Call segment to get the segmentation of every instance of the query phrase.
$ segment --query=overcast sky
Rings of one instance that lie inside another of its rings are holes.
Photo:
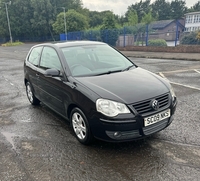
[[[102,11],[106,10],[110,10],[114,12],[114,14],[123,15],[127,11],[127,7],[131,5],[132,4],[136,4],[134,3],[141,1],[139,0],[92,0],[82,0],[84,7],[85,7],[91,10]],[[189,7],[193,6],[199,0],[186,0],[186,6]],[[154,0],[153,0],[150,2],[154,2]]]

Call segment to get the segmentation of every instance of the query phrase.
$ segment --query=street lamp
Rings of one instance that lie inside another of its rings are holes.
[[[11,1],[7,2],[1,2],[5,4],[6,10],[7,19],[9,31],[10,37],[10,41],[12,44],[12,36],[11,31],[9,18],[7,5],[11,5]]]
[[[67,41],[67,35],[66,22],[66,14],[65,7],[59,7],[63,9],[64,13],[64,19],[65,33],[65,37]]]

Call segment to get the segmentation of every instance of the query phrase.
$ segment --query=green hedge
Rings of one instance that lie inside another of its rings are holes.
[[[167,46],[167,44],[165,40],[163,39],[153,39],[148,41],[148,46],[160,46],[158,47],[163,46]]]

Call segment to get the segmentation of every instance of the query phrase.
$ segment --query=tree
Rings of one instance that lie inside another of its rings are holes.
[[[72,9],[73,9],[78,11],[78,9],[82,9],[82,7],[83,5],[81,0],[50,0],[50,1],[52,5],[55,9],[61,7],[65,7],[66,9],[66,11]],[[56,9],[60,11],[59,12],[63,11],[58,9]]]
[[[52,34],[52,25],[55,20],[56,20],[56,16],[59,12],[63,12],[63,9],[59,7],[65,7],[67,12],[68,8],[69,9],[73,8],[78,10],[82,8],[82,1],[80,0],[25,0],[13,0],[10,6],[9,4],[8,7],[11,29],[13,38],[16,39],[15,36],[19,39],[26,40],[27,37],[46,37],[46,38]],[[1,2],[7,2],[3,0],[0,0],[1,7],[0,12],[0,36],[3,37],[9,37],[9,35],[6,15],[5,8],[4,4]]]
[[[55,9],[52,5],[50,1],[51,0],[31,0],[31,6],[33,10],[33,16],[30,20],[32,26],[32,30],[34,31],[36,36],[43,36],[47,35],[49,36],[51,32],[53,21],[55,14]]]
[[[87,17],[79,13],[74,10],[69,10],[66,14],[66,20],[67,28],[67,32],[71,32],[80,31],[86,30],[89,26],[88,24]],[[64,32],[64,22],[63,20],[64,14],[63,12],[59,14],[58,13],[56,21],[53,25],[53,30],[57,33],[59,34]]]
[[[108,12],[109,14],[109,11],[104,11],[100,12],[94,11],[90,11],[89,14],[89,23],[91,28],[97,27],[102,25],[103,24],[103,20],[105,17]]]
[[[200,1],[199,1],[193,5],[189,10],[191,12],[195,12],[200,11]]]
[[[152,15],[150,11],[147,15],[146,12],[142,18],[141,22],[145,24],[150,24],[153,20],[154,22],[154,17],[153,19]]]
[[[137,12],[138,18],[138,22],[140,23],[145,12],[147,15],[151,9],[151,8],[150,4],[151,0],[147,0],[143,2],[142,0],[139,1],[141,2],[133,4],[132,5],[128,7],[128,11],[126,12],[135,10]],[[126,15],[127,17],[127,14]]]
[[[107,12],[105,17],[103,21],[103,24],[101,28],[101,39],[105,42],[111,45],[116,45],[116,41],[118,40],[119,32],[116,28],[117,28],[116,21],[113,13],[111,12]]]
[[[134,10],[130,10],[127,12],[127,16],[126,14],[128,22],[125,24],[128,26],[133,26],[137,24],[138,22],[138,16],[136,11]]]
[[[171,18],[174,19],[178,19],[184,17],[184,15],[187,11],[187,9],[185,1],[181,0],[175,0],[171,2]]]
[[[155,19],[160,20],[169,20],[171,17],[171,5],[170,3],[165,1],[166,0],[157,0],[151,5],[152,7],[152,15]]]
[[[12,35],[13,37],[17,36],[19,37],[30,36],[32,32],[31,23],[30,24],[30,19],[33,15],[33,10],[32,12],[31,4],[30,0],[25,1],[19,0],[15,0],[9,5],[7,5],[8,10],[9,12],[9,16],[11,29]],[[1,21],[0,28],[0,36],[7,37],[9,36],[8,25],[7,23],[6,10],[4,5],[3,2],[0,11],[0,23]]]

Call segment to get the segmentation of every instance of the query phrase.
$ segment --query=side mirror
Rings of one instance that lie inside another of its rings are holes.
[[[53,69],[47,69],[44,74],[46,77],[61,77],[60,71],[56,69],[52,68]]]

